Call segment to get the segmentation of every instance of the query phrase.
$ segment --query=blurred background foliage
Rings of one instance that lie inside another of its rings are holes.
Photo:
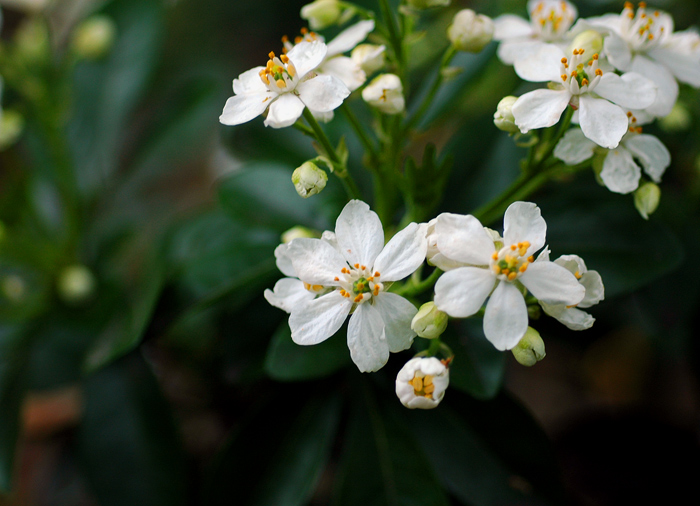
[[[455,352],[451,386],[440,409],[417,413],[402,408],[393,393],[394,376],[411,352],[394,356],[381,372],[362,376],[350,362],[343,332],[317,347],[293,345],[284,313],[268,305],[261,293],[279,277],[272,254],[284,231],[295,225],[331,230],[344,200],[336,179],[317,197],[301,201],[289,181],[292,170],[315,153],[295,129],[267,130],[259,120],[230,129],[217,121],[234,77],[261,62],[304,25],[298,14],[305,0],[57,0],[29,13],[10,1],[4,8],[0,69],[4,79],[3,110],[19,114],[24,124],[18,139],[0,153],[0,504],[41,505],[420,505],[630,504],[634,501],[699,498],[694,482],[700,470],[698,388],[700,271],[694,261],[700,245],[700,103],[696,89],[682,88],[680,116],[651,129],[669,148],[674,160],[663,181],[661,206],[648,222],[639,217],[629,196],[610,194],[588,171],[552,182],[531,198],[542,208],[553,254],[577,253],[604,277],[607,299],[592,311],[598,322],[589,332],[575,333],[544,317],[535,324],[549,347],[546,360],[527,370],[484,340],[479,321],[453,321],[445,338]],[[460,54],[453,63],[463,69],[439,94],[435,107],[411,142],[410,158],[442,163],[450,152],[455,159],[439,211],[469,213],[499,193],[516,177],[524,150],[492,125],[493,110],[501,96],[526,92],[511,69],[497,62],[494,43],[479,55]],[[444,32],[457,9],[468,7],[492,16],[507,12],[525,15],[525,1],[453,1],[451,8],[426,13],[419,22],[423,37],[412,46],[412,98],[430,87],[424,80],[447,44]],[[115,23],[112,47],[98,59],[79,59],[71,39],[82,19],[99,14]],[[700,21],[698,2],[665,0],[654,5],[671,11],[680,30]],[[360,144],[349,134],[351,168],[370,204],[371,184],[359,165]],[[620,11],[621,2],[577,1],[581,16]],[[337,140],[350,129],[341,116],[328,125],[329,137]],[[370,121],[359,100],[349,100],[362,120]],[[357,3],[375,9],[372,0]]]

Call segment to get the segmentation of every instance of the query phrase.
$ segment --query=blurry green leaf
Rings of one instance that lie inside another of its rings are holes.
[[[355,372],[353,393],[355,399],[345,439],[344,448],[334,495],[334,506],[447,506],[449,503],[432,466],[415,438],[405,423],[405,417],[390,410],[398,404],[394,396],[389,403],[380,405],[366,378],[358,376]]]
[[[286,320],[275,333],[269,347],[265,362],[265,371],[272,378],[281,381],[300,381],[324,377],[333,373],[350,363],[350,356],[347,346],[344,332],[335,335],[323,342],[313,346],[299,346],[291,340],[291,332]]]
[[[271,399],[253,416],[249,417],[224,450],[212,474],[204,504],[211,506],[236,504],[250,506],[301,506],[307,504],[327,463],[339,420],[340,406],[338,397],[314,396],[309,399],[308,392],[300,391],[296,388],[285,390]]]
[[[82,423],[77,434],[77,450],[90,489],[100,504],[106,506],[142,505],[157,506],[174,506],[187,504],[187,484],[184,457],[171,413],[155,379],[140,355],[132,354],[90,376],[84,384],[85,405]]]

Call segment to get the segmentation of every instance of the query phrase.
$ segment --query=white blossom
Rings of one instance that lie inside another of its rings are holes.
[[[394,74],[381,74],[371,81],[369,85],[362,90],[362,97],[368,104],[386,114],[397,114],[405,111],[405,99],[403,95],[403,87],[400,78]]]
[[[397,375],[395,385],[396,393],[402,404],[411,409],[431,409],[436,407],[442,400],[449,383],[449,368],[441,361],[434,357],[415,357],[405,364]]]

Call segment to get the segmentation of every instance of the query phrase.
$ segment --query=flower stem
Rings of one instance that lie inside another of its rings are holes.
[[[397,294],[408,297],[413,297],[422,293],[432,288],[443,271],[436,267],[431,274],[425,279],[417,283],[413,282],[413,280],[396,290]]]
[[[345,115],[357,136],[365,148],[370,160],[372,161],[376,160],[377,156],[376,149],[373,142],[369,137],[350,107],[344,102],[341,106],[341,110]],[[372,166],[367,168],[372,169]]]

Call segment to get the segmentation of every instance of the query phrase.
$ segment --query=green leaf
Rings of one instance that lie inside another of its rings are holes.
[[[299,346],[291,340],[291,332],[286,320],[276,331],[269,346],[265,362],[265,371],[271,378],[281,381],[300,381],[326,377],[351,363],[344,332],[339,333],[319,344],[311,346]]]
[[[77,433],[77,451],[90,489],[102,506],[122,506],[127,504],[157,506],[175,506],[188,504],[184,456],[170,410],[153,375],[140,355],[132,354],[90,376],[84,384],[85,405],[82,423]]]

